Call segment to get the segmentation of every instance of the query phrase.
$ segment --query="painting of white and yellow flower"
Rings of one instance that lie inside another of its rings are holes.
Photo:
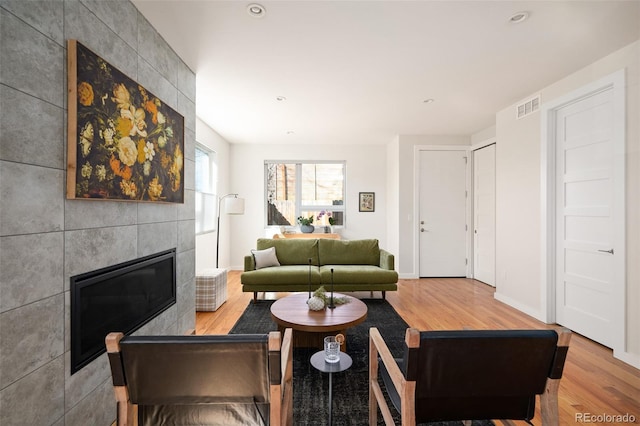
[[[68,44],[69,65],[69,163],[67,192],[69,198],[107,199],[184,203],[184,118],[144,88],[77,41],[71,39]]]

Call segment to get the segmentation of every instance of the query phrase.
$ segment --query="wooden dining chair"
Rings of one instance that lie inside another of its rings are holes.
[[[378,407],[387,426],[395,424],[378,378],[380,377],[389,397],[400,416],[401,424],[410,426],[420,423],[442,421],[499,420],[511,425],[510,420],[524,420],[529,422],[534,418],[536,396],[540,395],[542,426],[558,426],[558,389],[568,349],[571,332],[564,328],[557,330],[493,330],[419,331],[413,328],[406,329],[404,354],[401,359],[394,359],[377,328],[370,328],[369,409],[369,425],[377,425]]]
[[[293,425],[292,358],[291,329],[286,329],[282,340],[280,331],[262,335],[197,335],[175,336],[125,336],[121,333],[111,333],[105,338],[118,409],[117,425],[149,425],[172,424],[207,425]]]

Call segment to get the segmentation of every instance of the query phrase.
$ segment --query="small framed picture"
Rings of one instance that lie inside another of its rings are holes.
[[[375,212],[375,192],[359,192],[359,212]]]

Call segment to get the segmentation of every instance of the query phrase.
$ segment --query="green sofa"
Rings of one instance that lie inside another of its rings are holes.
[[[394,268],[394,255],[378,247],[378,239],[348,240],[320,239],[292,239],[257,239],[257,250],[244,257],[244,271],[241,275],[242,292],[253,292],[255,301],[258,292],[275,291],[291,292],[308,291],[310,281],[312,290],[324,285],[326,290],[330,290],[333,269],[334,292],[363,291],[381,291],[384,299],[386,291],[397,290],[398,275]],[[274,252],[278,260],[264,262],[265,256],[273,256]]]

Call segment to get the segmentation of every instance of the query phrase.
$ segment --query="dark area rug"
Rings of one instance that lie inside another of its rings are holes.
[[[408,326],[387,301],[380,299],[363,299],[368,308],[367,319],[360,325],[350,328],[347,332],[348,354],[353,358],[353,365],[343,373],[333,373],[333,424],[340,426],[368,426],[368,351],[369,327],[378,328],[394,357],[402,357],[405,331]],[[320,349],[310,348],[295,348],[293,361],[294,375],[294,425],[326,425],[328,418],[328,374],[322,373],[311,366],[309,361],[312,355]],[[250,303],[229,334],[242,334],[265,333],[277,330],[276,324],[271,320],[270,307],[273,301],[259,301],[255,303]],[[428,423],[429,426],[459,426],[461,422]],[[491,421],[474,421],[472,426],[484,426],[493,425]],[[379,413],[378,425],[384,424]],[[399,425],[399,417],[396,412],[394,417]]]

